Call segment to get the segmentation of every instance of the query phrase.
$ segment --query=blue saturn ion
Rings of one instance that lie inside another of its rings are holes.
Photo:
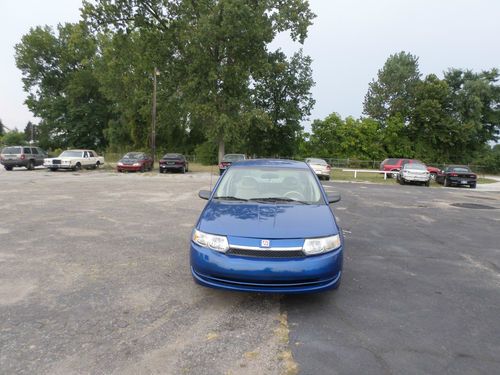
[[[340,201],[340,194],[327,195],[312,169],[304,162],[285,160],[247,160],[235,163],[223,174],[212,191],[203,190],[199,192],[199,197],[208,200],[192,233],[190,252],[191,271],[195,281],[204,286],[237,291],[281,293],[302,293],[322,291],[337,288],[340,283],[342,271],[344,238],[329,204]]]

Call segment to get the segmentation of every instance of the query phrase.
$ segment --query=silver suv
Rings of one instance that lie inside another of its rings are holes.
[[[3,148],[0,154],[0,162],[4,167],[7,171],[11,171],[15,167],[24,167],[31,171],[35,167],[43,164],[44,160],[47,156],[47,153],[39,147],[25,146],[9,146],[4,148]]]

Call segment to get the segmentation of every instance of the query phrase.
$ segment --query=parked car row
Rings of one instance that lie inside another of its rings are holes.
[[[477,176],[468,166],[460,165],[452,165],[441,169],[431,166],[427,166],[419,160],[399,158],[401,159],[385,159],[380,165],[379,170],[392,173],[387,176],[396,178],[399,183],[404,184],[408,182],[415,182],[424,184],[429,187],[430,180],[434,180],[438,183],[448,186],[468,186],[471,188],[476,188],[477,180]]]

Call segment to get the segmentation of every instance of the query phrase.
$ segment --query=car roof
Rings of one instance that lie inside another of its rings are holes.
[[[245,167],[277,167],[284,168],[305,169],[309,169],[309,167],[306,163],[302,161],[298,161],[282,159],[252,159],[246,160],[239,161],[233,164],[232,167],[244,168]]]

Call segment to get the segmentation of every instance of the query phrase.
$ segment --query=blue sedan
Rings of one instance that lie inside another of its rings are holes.
[[[233,164],[219,180],[212,192],[200,190],[199,196],[208,201],[193,231],[190,248],[191,271],[195,281],[204,286],[237,291],[283,293],[299,293],[314,292],[337,288],[340,283],[342,271],[344,238],[329,204],[340,200],[340,194],[327,195],[313,171],[306,163],[286,160],[248,160]]]

